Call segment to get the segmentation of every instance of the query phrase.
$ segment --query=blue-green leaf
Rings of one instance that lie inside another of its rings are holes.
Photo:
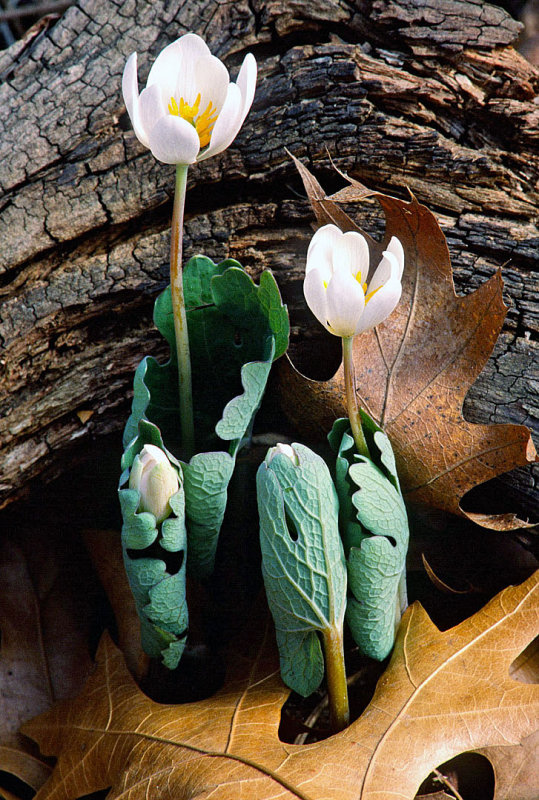
[[[141,494],[136,489],[120,488],[119,495],[123,518],[122,535],[122,545],[125,567],[141,623],[142,646],[147,654],[154,657],[161,656],[165,664],[171,668],[177,666],[185,646],[188,622],[188,615],[185,592],[186,546],[186,535],[184,514],[185,501],[180,472],[180,490],[169,500],[173,513],[157,527],[155,517],[149,512],[137,512]],[[128,453],[124,463],[125,469],[123,477],[125,481],[137,450],[134,446]],[[167,571],[166,554],[175,553],[177,568],[172,574]],[[144,442],[142,435],[138,442],[139,452],[145,443],[155,443],[155,436],[151,434],[151,428],[146,426],[145,431],[150,433],[151,442]],[[158,557],[161,549],[163,558]]]
[[[357,517],[364,530],[372,535],[364,537],[359,546],[351,548],[348,560],[349,586],[353,597],[348,601],[347,620],[355,640],[362,652],[381,661],[392,649],[396,630],[403,610],[403,582],[405,578],[405,565],[408,542],[408,527],[406,511],[402,497],[387,477],[370,460],[363,459],[358,463],[351,466],[349,472],[351,479],[358,488],[351,498],[357,512]]]
[[[189,557],[188,564],[190,573],[199,578],[208,577],[213,571],[218,538],[226,507],[228,485],[234,469],[234,459],[229,453],[217,451],[197,454],[187,463],[182,463],[184,475],[184,487],[186,496],[187,520],[189,539]]]
[[[187,463],[181,462],[185,478],[186,515],[189,546],[188,571],[199,577],[207,577],[213,569],[218,535],[225,512],[227,489],[233,470],[236,453],[250,430],[263,395],[272,361],[286,349],[288,338],[288,316],[271,273],[262,273],[259,286],[231,259],[216,264],[205,256],[195,256],[185,266],[183,279],[190,340],[197,447],[202,451]],[[168,451],[181,456],[178,383],[171,296],[169,287],[156,300],[154,315],[155,324],[171,347],[170,360],[162,365],[150,356],[141,362],[135,376],[132,411],[124,433],[126,453],[139,446],[140,426],[154,425],[152,436],[164,442]]]
[[[269,337],[267,341],[266,356],[265,360],[259,361],[253,361],[243,365],[241,369],[241,381],[244,391],[226,404],[222,417],[216,425],[216,432],[220,438],[226,441],[236,442],[235,451],[246,431],[246,420],[251,420],[253,413],[253,409],[257,410],[262,400],[273,359],[275,346],[273,337]]]
[[[288,686],[304,696],[308,696],[320,686],[324,676],[324,659],[319,637],[317,632],[313,630],[293,631],[276,628],[276,638],[280,656],[280,668],[283,681]]]
[[[274,359],[278,358],[285,353],[288,345],[289,331],[288,315],[281,299],[279,290],[272,274],[266,271],[261,274],[258,287],[242,268],[229,269],[225,279],[224,272],[212,279],[212,293],[216,306],[237,325],[244,326],[247,319],[251,330],[257,330],[263,335],[271,332],[275,340],[275,350]]]
[[[332,632],[342,631],[346,597],[346,571],[343,551],[338,529],[338,502],[336,492],[325,462],[305,446],[293,444],[298,463],[283,454],[274,455],[269,464],[264,461],[258,470],[257,483],[263,575],[269,604],[276,626],[283,678],[291,688],[305,696],[317,689],[323,676],[323,661],[317,631],[325,638]]]
[[[336,480],[341,508],[340,525],[345,546],[350,594],[347,604],[346,619],[355,641],[363,653],[379,660],[383,660],[392,648],[396,629],[406,602],[405,577],[405,564],[409,536],[406,510],[400,490],[393,452],[387,435],[362,411],[362,424],[372,459],[357,455],[347,420],[337,420],[329,437],[332,447],[337,451]]]

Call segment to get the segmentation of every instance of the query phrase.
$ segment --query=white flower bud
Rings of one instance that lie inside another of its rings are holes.
[[[171,514],[170,499],[179,489],[179,482],[177,473],[165,454],[159,447],[152,445],[145,445],[140,454],[135,457],[131,470],[129,480],[129,488],[138,490],[140,494],[139,512],[144,511],[152,513],[156,519],[156,524],[159,524]]]
[[[299,466],[299,460],[297,455],[292,446],[288,444],[278,443],[277,445],[269,449],[265,461],[268,466],[274,457],[279,454],[287,456],[291,460],[295,466]]]

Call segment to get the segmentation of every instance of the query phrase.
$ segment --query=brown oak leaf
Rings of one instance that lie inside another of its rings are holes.
[[[494,800],[537,800],[539,785],[539,730],[524,739],[518,746],[490,747],[478,751],[483,755],[487,757],[493,766],[496,784]],[[539,684],[539,636],[527,648],[513,663],[510,670],[511,677],[524,683],[533,684]]]
[[[361,230],[335,201],[357,201],[369,196],[377,198],[386,216],[385,244],[393,236],[399,237],[405,252],[402,299],[391,316],[375,329],[355,337],[354,358],[359,403],[385,430],[392,442],[406,499],[467,516],[485,527],[506,530],[527,525],[513,514],[492,515],[464,512],[460,506],[461,497],[473,487],[511,469],[537,460],[529,429],[517,424],[472,424],[462,417],[464,398],[491,354],[507,311],[502,298],[502,280],[499,271],[472,293],[460,298],[455,294],[450,259],[445,238],[433,214],[414,199],[408,202],[370,191],[356,182],[329,199],[312,174],[294,157],[319,225],[333,223],[345,230]],[[284,411],[302,434],[309,435],[330,430],[334,419],[346,413],[343,365],[329,382],[308,380],[283,358],[279,377]],[[372,263],[378,263],[385,246],[364,233],[370,247]]]
[[[509,673],[510,665],[539,631],[539,572],[520,585],[504,589],[479,612],[450,630],[440,633],[419,603],[412,604],[403,617],[390,663],[364,713],[343,732],[315,744],[293,745],[281,742],[278,737],[281,708],[288,692],[279,679],[272,637],[266,632],[261,646],[251,640],[251,652],[237,652],[224,688],[208,700],[173,706],[155,703],[141,692],[126,669],[121,653],[106,636],[97,655],[97,667],[78,699],[60,704],[24,726],[23,731],[37,741],[43,753],[59,757],[52,776],[35,800],[68,800],[110,787],[109,798],[140,798],[218,800],[286,800],[388,800],[411,800],[429,771],[461,752],[503,745],[517,745],[539,727],[539,686],[513,680]]]
[[[75,582],[71,577],[77,551],[55,532],[51,533],[42,526],[29,530],[20,525],[0,537],[0,796],[9,794],[2,786],[2,772],[10,774],[37,790],[50,775],[50,765],[41,759],[35,747],[18,733],[21,723],[50,707],[54,701],[78,693],[92,666],[88,645],[88,601],[77,598],[77,590],[87,589],[88,582],[81,578]]]

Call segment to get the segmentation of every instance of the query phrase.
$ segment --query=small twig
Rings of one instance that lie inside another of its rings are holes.
[[[436,779],[452,792],[456,800],[463,800],[461,795],[448,778],[441,773],[438,769],[434,769],[432,774],[436,775]]]
[[[17,8],[8,9],[0,12],[0,23],[12,20],[18,20],[21,18],[32,16],[43,16],[52,13],[60,13],[66,10],[73,4],[73,0],[49,0],[49,2],[42,3],[38,3]]]

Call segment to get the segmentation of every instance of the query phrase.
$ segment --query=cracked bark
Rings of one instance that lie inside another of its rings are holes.
[[[138,143],[127,122],[119,88],[124,61],[133,50],[139,51],[139,78],[145,79],[152,59],[172,38],[189,29],[201,34],[234,74],[246,50],[256,53],[261,75],[253,109],[238,139],[228,151],[190,170],[185,255],[201,252],[216,258],[235,256],[255,273],[268,266],[274,271],[291,312],[293,356],[314,375],[322,362],[327,376],[336,354],[305,308],[301,293],[302,269],[313,220],[285,147],[304,160],[329,191],[341,186],[328,164],[326,146],[340,168],[378,190],[403,194],[407,186],[438,215],[448,239],[458,291],[469,292],[502,265],[509,313],[495,353],[467,398],[464,411],[470,421],[523,422],[539,433],[537,364],[539,236],[535,219],[538,197],[538,72],[510,47],[520,28],[504,11],[475,0],[432,0],[421,5],[411,0],[240,0],[234,3],[131,0],[83,0],[54,25],[43,22],[0,56],[0,153],[0,332],[2,380],[0,387],[1,504],[15,498],[37,477],[51,479],[84,453],[90,442],[122,428],[127,413],[133,372],[143,353],[164,353],[151,325],[152,300],[166,283],[173,169],[160,164]],[[504,498],[515,495],[520,515],[538,516],[536,470],[517,470],[502,479]],[[382,232],[378,208],[366,203],[361,223],[374,234]]]

